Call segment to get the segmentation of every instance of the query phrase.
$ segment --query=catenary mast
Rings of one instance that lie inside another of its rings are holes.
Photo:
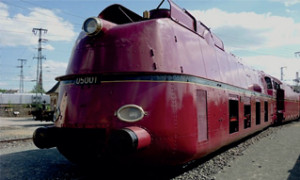
[[[37,59],[37,72],[36,87],[36,91],[40,91],[42,94],[43,88],[42,69],[42,60],[45,59],[46,59],[45,56],[42,55],[42,42],[45,42],[46,40],[47,39],[42,39],[42,35],[43,33],[47,33],[47,29],[39,28],[33,28],[32,33],[33,31],[34,35],[38,34],[39,38],[38,43],[38,56],[33,58],[36,59]]]
[[[21,64],[19,64],[21,65],[16,67],[20,68],[20,80],[19,89],[19,93],[23,93],[24,91],[24,75],[23,70],[24,64],[26,61],[26,59],[18,59],[18,62],[19,60]]]

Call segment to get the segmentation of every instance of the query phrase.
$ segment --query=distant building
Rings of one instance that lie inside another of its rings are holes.
[[[32,109],[32,104],[36,103],[37,102],[42,102],[47,105],[48,104],[50,104],[50,96],[45,94],[25,93],[15,93],[11,94],[5,93],[0,93],[0,116],[12,116],[17,115],[22,116],[29,115]]]
[[[58,82],[47,92],[45,93],[50,96],[50,103],[51,111],[55,111],[57,106],[58,97],[59,93],[59,86],[60,82]]]
[[[26,93],[18,93],[10,94],[4,93],[6,94],[0,93],[0,105],[22,105],[31,104],[38,101],[40,102],[44,102],[44,100],[46,104],[50,104],[50,96],[45,94]]]
[[[4,90],[1,92],[8,94],[13,94],[18,92],[18,90],[14,90],[10,89],[11,90]]]

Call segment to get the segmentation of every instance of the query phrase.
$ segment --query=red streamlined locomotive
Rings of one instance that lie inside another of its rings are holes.
[[[120,5],[112,5],[103,10],[98,17],[88,18],[83,25],[83,29],[76,42],[65,75],[57,78],[60,83],[60,89],[58,106],[54,127],[40,128],[35,131],[33,139],[37,147],[42,148],[57,147],[60,152],[71,161],[79,163],[107,156],[130,159],[148,163],[171,165],[182,164],[202,157],[222,147],[263,129],[273,124],[296,119],[300,117],[300,95],[294,92],[291,87],[271,76],[243,65],[231,54],[225,52],[223,42],[202,23],[198,21],[187,11],[168,0],[171,9],[163,9],[159,7],[150,11],[145,11],[142,17]]]

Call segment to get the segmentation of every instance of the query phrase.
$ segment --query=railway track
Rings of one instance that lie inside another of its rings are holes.
[[[20,138],[14,139],[2,140],[1,139],[0,144],[3,143],[8,143],[16,141],[16,142],[19,141],[25,141],[32,140],[32,137],[28,138]]]
[[[29,144],[33,146],[34,148],[33,144],[32,139],[31,137],[28,137],[24,138],[19,138],[13,139],[1,140],[0,143],[0,154],[1,156],[4,152],[5,154],[10,152],[10,151],[6,149],[13,148],[17,150],[15,151],[24,150],[22,149],[24,145],[28,145]]]

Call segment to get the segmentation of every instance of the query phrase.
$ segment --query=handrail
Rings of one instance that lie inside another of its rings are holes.
[[[159,9],[164,2],[166,0],[162,0],[161,2],[156,9]]]

